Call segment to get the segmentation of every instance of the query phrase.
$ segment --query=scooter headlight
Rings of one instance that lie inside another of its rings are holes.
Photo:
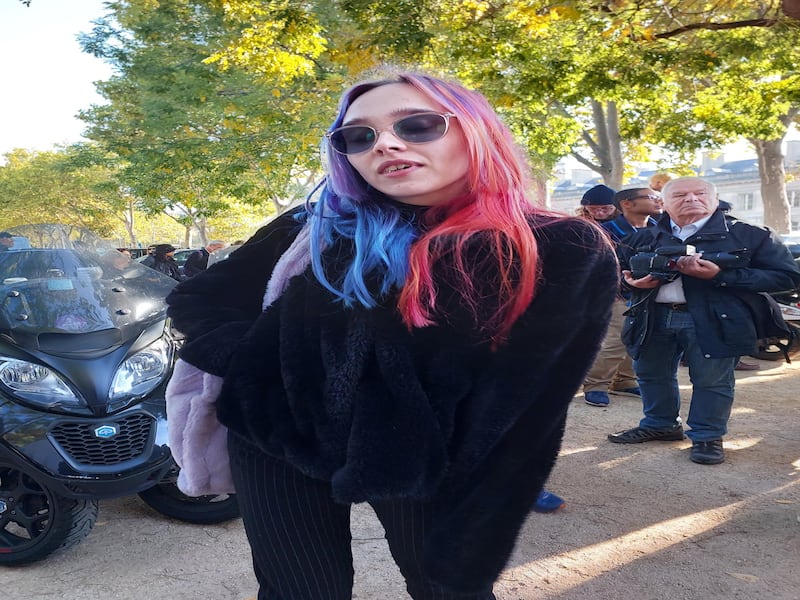
[[[144,349],[131,356],[122,363],[114,376],[109,395],[111,400],[117,400],[125,398],[134,398],[144,396],[158,386],[167,375],[172,358],[171,347],[163,337]]]
[[[0,356],[0,384],[13,395],[30,403],[49,409],[60,407],[66,408],[86,407],[85,401],[76,395],[60,376],[50,369],[38,364],[12,358]]]

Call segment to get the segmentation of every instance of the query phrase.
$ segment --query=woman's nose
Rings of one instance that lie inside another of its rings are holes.
[[[373,147],[373,150],[395,149],[404,147],[403,140],[396,135],[392,129],[386,129],[388,130],[378,131],[376,141]]]

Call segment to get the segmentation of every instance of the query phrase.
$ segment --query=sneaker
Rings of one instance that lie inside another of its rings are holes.
[[[607,393],[602,391],[589,391],[584,394],[586,403],[592,406],[604,407],[608,406],[610,401]]]
[[[693,441],[690,456],[691,461],[700,464],[705,464],[710,465],[723,463],[725,458],[722,439],[707,441]]]
[[[609,394],[610,393],[614,395],[629,396],[634,397],[641,398],[641,391],[639,387],[632,387],[618,390],[609,390]]]
[[[561,497],[548,491],[543,489],[539,494],[532,508],[533,511],[539,513],[550,513],[555,512],[564,507],[566,503]]]
[[[669,430],[657,430],[638,427],[607,435],[610,442],[625,444],[641,443],[651,441],[679,441],[685,438],[681,424]]]

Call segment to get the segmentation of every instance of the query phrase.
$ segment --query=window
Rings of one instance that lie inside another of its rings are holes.
[[[791,208],[800,208],[800,191],[796,190],[787,190],[788,201]]]
[[[748,193],[744,193],[738,194],[738,202],[741,206],[744,211],[752,210],[755,206],[755,202],[754,193],[750,192]]]

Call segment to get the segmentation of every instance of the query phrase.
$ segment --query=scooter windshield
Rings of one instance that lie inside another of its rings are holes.
[[[121,334],[128,326],[163,319],[166,310],[164,299],[176,283],[173,279],[133,261],[106,242],[85,229],[58,225],[38,225],[13,228],[14,246],[0,253],[0,331],[11,334],[84,333],[113,330]]]

